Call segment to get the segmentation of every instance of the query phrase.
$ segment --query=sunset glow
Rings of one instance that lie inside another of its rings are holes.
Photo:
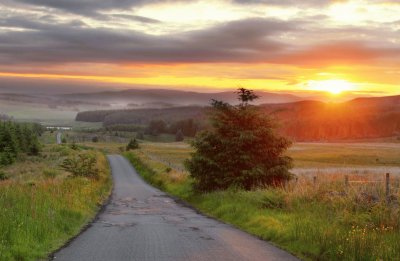
[[[328,92],[332,94],[337,95],[343,92],[346,92],[354,90],[354,85],[347,81],[343,80],[325,80],[321,81],[309,81],[308,83],[309,87],[311,90]]]
[[[85,2],[66,5],[53,1],[19,1],[0,1],[0,88],[12,88],[12,81],[29,77],[38,84],[49,79],[56,81],[59,85],[72,84],[76,81],[83,81],[88,84],[110,83],[111,87],[136,88],[161,88],[210,91],[232,89],[241,86],[258,90],[299,92],[318,92],[375,96],[396,95],[400,93],[400,71],[399,24],[400,2],[363,0],[333,1],[189,1],[123,1],[119,3],[106,0]],[[7,86],[1,83],[1,79],[7,79]]]

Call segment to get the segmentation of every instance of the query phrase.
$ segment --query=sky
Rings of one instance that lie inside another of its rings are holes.
[[[75,88],[90,86],[96,89],[109,87],[140,88],[169,88],[187,90],[212,91],[236,88],[240,86],[257,90],[308,93],[316,91],[327,91],[333,96],[347,91],[354,94],[379,96],[400,94],[400,1],[378,0],[238,0],[205,1],[143,0],[0,0],[0,87],[16,88],[22,84],[31,84],[33,90],[42,84]]]

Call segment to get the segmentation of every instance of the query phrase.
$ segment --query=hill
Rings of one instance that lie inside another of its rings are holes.
[[[400,96],[391,96],[387,97],[365,98],[359,98],[343,103],[326,103],[315,101],[303,101],[294,103],[274,105],[263,105],[264,110],[280,121],[282,131],[288,136],[300,141],[328,141],[352,139],[362,139],[377,138],[393,136],[400,136]]]
[[[212,99],[220,100],[231,103],[237,103],[237,98],[236,94],[232,92],[204,93],[189,91],[170,90],[162,89],[141,90],[139,89],[129,89],[131,90],[115,91],[109,91],[94,93],[83,93],[62,95],[62,97],[68,100],[80,100],[113,104],[127,105],[145,108],[154,107],[189,106],[197,105],[198,106],[204,106],[209,105]],[[258,91],[257,93],[260,97],[258,100],[258,104],[267,103],[285,103],[299,101],[303,99],[299,97],[291,94]]]
[[[302,101],[289,103],[273,104],[266,104],[260,105],[264,111],[279,121],[281,131],[287,136],[297,141],[333,141],[353,139],[362,139],[377,138],[393,136],[400,136],[400,96],[392,96],[388,97],[360,98],[341,103],[326,103],[318,101]],[[172,123],[180,120],[191,118],[201,122],[205,120],[204,114],[207,107],[193,106],[158,109],[143,109],[92,111],[78,113],[76,120],[90,122],[102,122],[106,126],[121,124],[131,124],[144,125],[148,123],[152,120],[163,120],[168,123]]]

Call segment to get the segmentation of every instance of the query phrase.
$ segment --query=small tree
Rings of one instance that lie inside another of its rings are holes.
[[[131,139],[126,147],[126,149],[127,151],[137,149],[139,148],[139,145],[136,139],[137,138],[132,138],[134,139]]]
[[[183,130],[178,130],[175,136],[175,141],[179,142],[184,140],[184,135],[182,131]]]
[[[96,168],[97,160],[94,154],[79,154],[76,156],[72,156],[64,160],[61,165],[61,168],[71,173],[73,177],[83,177],[96,179],[99,178],[99,171],[97,167]]]
[[[144,140],[145,136],[144,138],[144,133],[140,131],[136,134],[136,138],[142,140]]]
[[[249,190],[258,186],[279,185],[291,178],[290,170],[292,160],[283,154],[292,143],[285,138],[278,136],[276,132],[276,125],[274,121],[257,107],[248,104],[258,97],[250,90],[240,88],[237,93],[240,103],[235,106],[219,101],[213,100],[210,118],[212,129],[198,134],[192,144],[195,150],[185,164],[195,182],[196,189],[203,191],[209,191],[227,188],[231,186],[240,187]]]

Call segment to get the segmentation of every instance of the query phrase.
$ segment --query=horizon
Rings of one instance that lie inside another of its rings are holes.
[[[360,0],[338,1],[310,1],[296,4],[292,1],[161,1],[125,1],[118,3],[106,0],[89,2],[15,1],[2,0],[0,14],[0,91],[12,89],[17,92],[76,93],[80,90],[93,92],[126,89],[167,89],[202,92],[216,92],[233,90],[240,86],[259,91],[295,94],[302,96],[325,95],[328,100],[350,99],[354,97],[389,96],[400,94],[399,48],[398,43],[400,2],[392,1],[374,1]]]

